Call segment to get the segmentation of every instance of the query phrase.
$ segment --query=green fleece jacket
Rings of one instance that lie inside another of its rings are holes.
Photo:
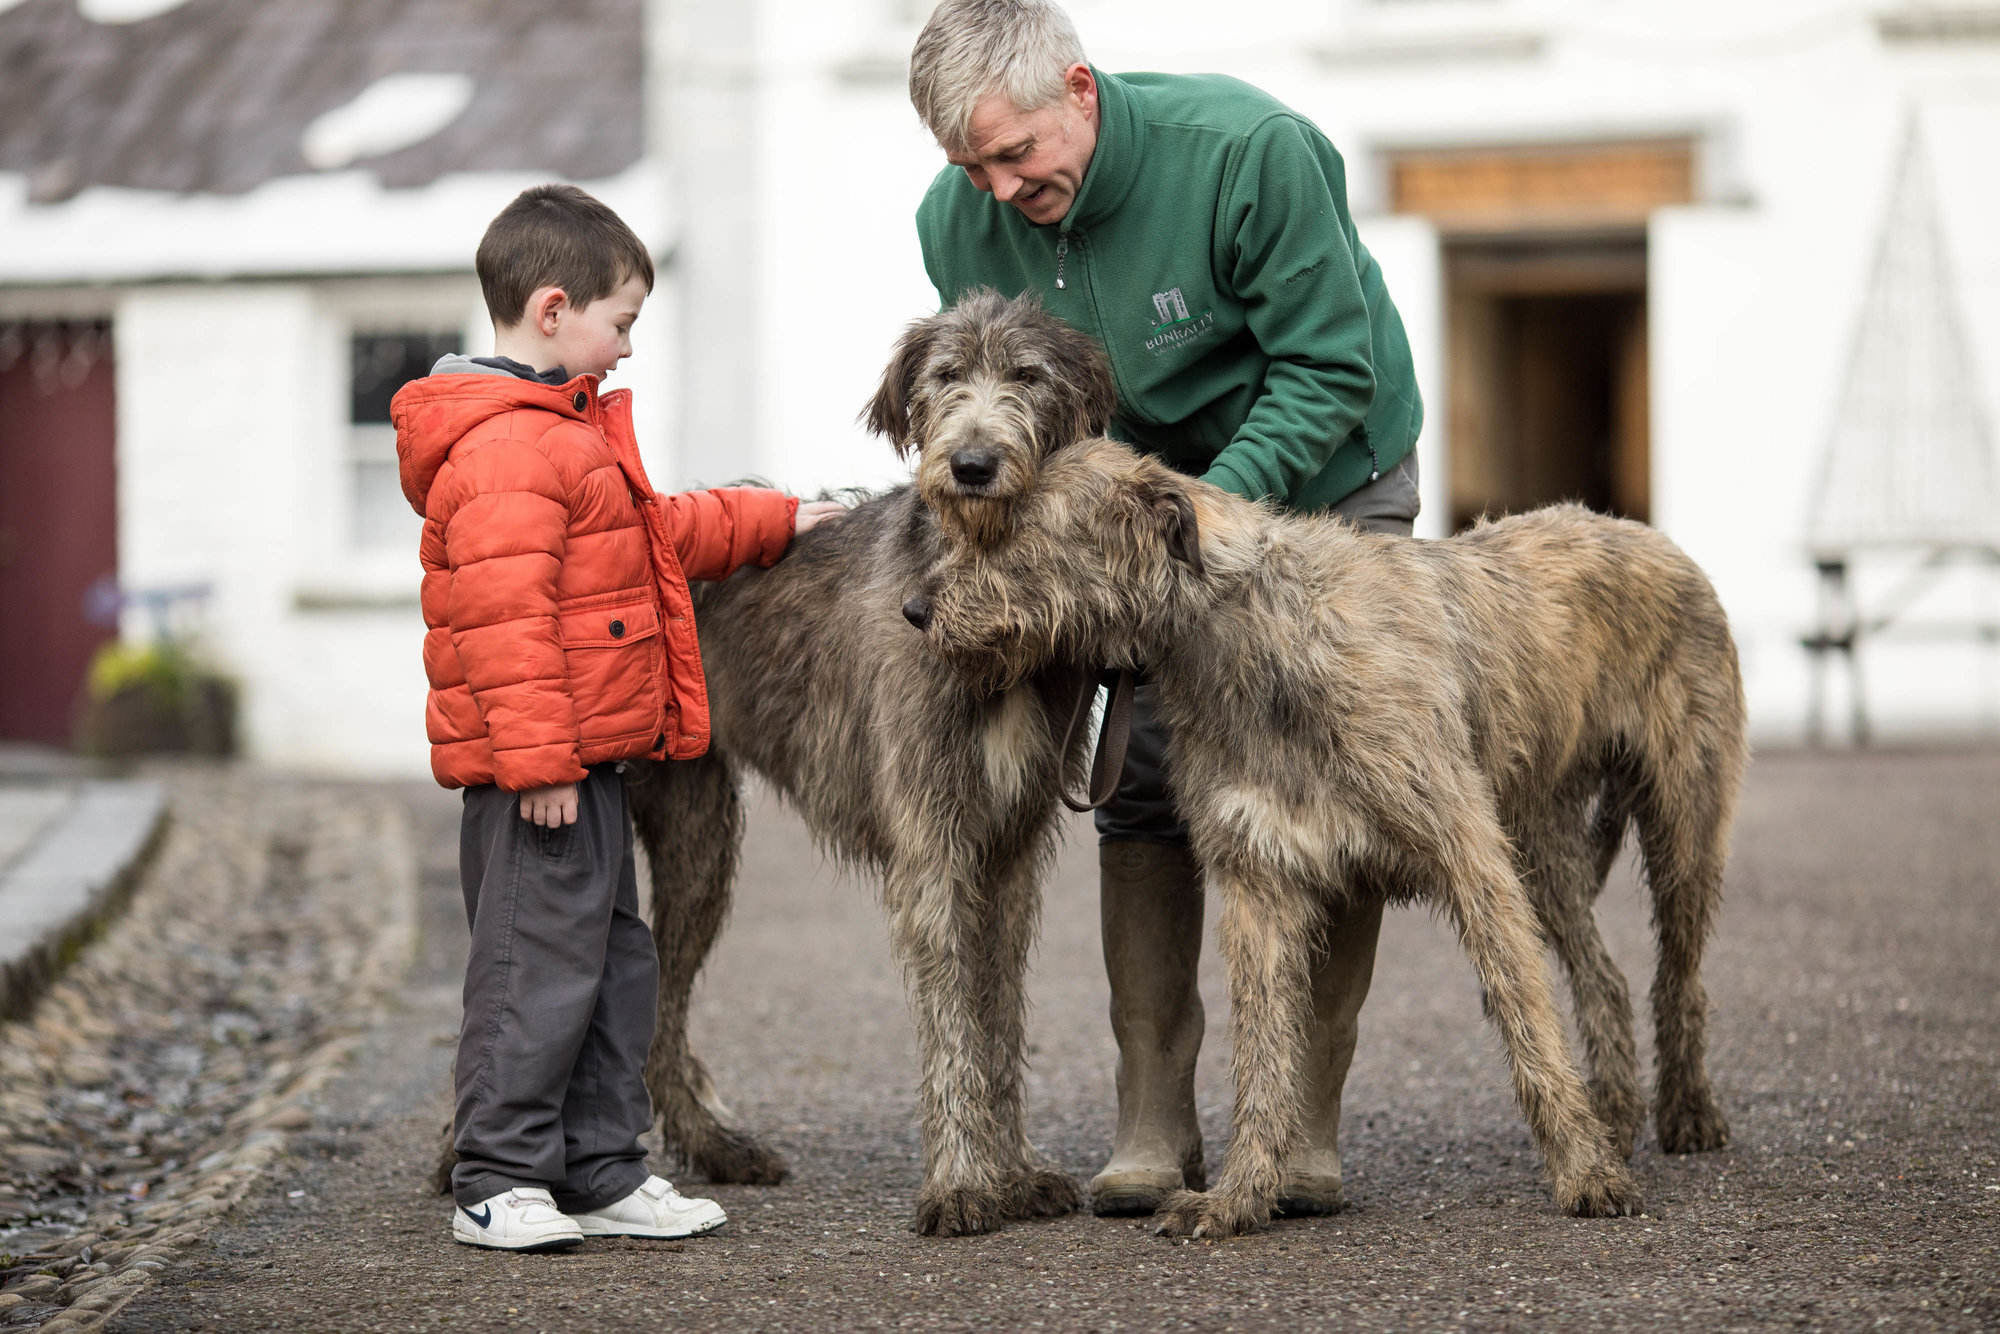
[[[1309,510],[1329,506],[1405,458],[1419,435],[1422,407],[1406,335],[1376,263],[1359,241],[1348,209],[1342,157],[1316,127],[1266,94],[1238,80],[1216,75],[1108,74],[1096,70],[1100,116],[1097,142],[1076,200],[1062,223],[1040,227],[980,190],[954,165],[939,174],[916,213],[924,263],[947,306],[972,287],[991,286],[1010,296],[1034,290],[1049,310],[1099,339],[1110,357],[1120,403],[1111,434],[1238,494]]]

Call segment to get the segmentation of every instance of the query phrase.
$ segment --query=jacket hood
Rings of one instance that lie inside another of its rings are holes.
[[[580,421],[587,420],[596,397],[596,383],[592,376],[579,375],[558,386],[521,378],[501,369],[453,353],[438,360],[430,375],[407,384],[392,398],[390,418],[396,432],[400,482],[406,499],[420,516],[426,514],[428,494],[437,474],[459,442],[490,418],[523,409],[549,412]]]

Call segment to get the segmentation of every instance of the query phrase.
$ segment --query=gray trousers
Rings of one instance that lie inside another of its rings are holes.
[[[651,1107],[643,1076],[654,1024],[658,969],[651,933],[638,913],[635,867],[623,777],[609,764],[592,767],[579,787],[579,819],[563,829],[545,829],[520,818],[519,794],[488,785],[465,789],[461,836],[461,878],[471,937],[455,1075],[453,1196],[461,1204],[473,1204],[517,1186],[545,1186],[565,1213],[593,1210],[631,1193],[649,1176],[639,1136],[650,1126]]]
[[[1156,690],[1142,676],[1135,689],[1126,761],[1113,799],[1094,814],[1100,842],[1135,840],[1186,845],[1187,829],[1178,815],[1169,790],[1166,768],[1167,729],[1156,719]],[[1414,449],[1403,461],[1377,480],[1361,487],[1325,512],[1343,516],[1367,531],[1410,537],[1419,507],[1417,456]]]

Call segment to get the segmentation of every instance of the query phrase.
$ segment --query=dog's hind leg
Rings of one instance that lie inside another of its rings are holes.
[[[448,1195],[452,1193],[452,1173],[457,1160],[454,1144],[454,1123],[448,1119],[443,1123],[439,1157],[434,1167],[430,1183],[433,1194]]]
[[[1647,1111],[1640,1084],[1633,1015],[1628,982],[1605,946],[1593,909],[1603,879],[1598,871],[1601,842],[1585,820],[1586,798],[1572,796],[1551,802],[1520,821],[1509,821],[1515,833],[1516,861],[1547,938],[1568,975],[1577,1025],[1591,1072],[1590,1087],[1592,1107],[1610,1134],[1618,1156],[1629,1159]]]
[[[636,833],[647,854],[651,882],[652,928],[660,966],[655,1029],[645,1076],[667,1147],[709,1181],[775,1185],[789,1170],[783,1158],[731,1123],[703,1064],[690,1048],[687,1028],[690,993],[727,916],[743,829],[743,815],[733,767],[720,752],[699,759],[633,767],[628,794]]]
[[[1233,1135],[1222,1170],[1208,1192],[1179,1191],[1168,1196],[1157,1211],[1155,1232],[1170,1236],[1227,1236],[1251,1231],[1268,1223],[1284,1184],[1286,1162],[1300,1137],[1306,1091],[1306,1037],[1312,1017],[1310,970],[1320,910],[1317,894],[1275,875],[1244,875],[1212,866],[1211,879],[1221,903],[1217,937],[1228,968],[1235,1091]]]
[[[1554,1005],[1534,913],[1508,854],[1506,839],[1485,798],[1470,791],[1455,801],[1448,795],[1438,798],[1444,841],[1437,850],[1437,887],[1485,989],[1488,1012],[1504,1041],[1518,1100],[1546,1161],[1559,1206],[1579,1216],[1606,1216],[1639,1212],[1639,1193],[1628,1172],[1613,1152],[1608,1131],[1596,1117],[1570,1055]]]
[[[1729,1139],[1729,1127],[1714,1097],[1705,1065],[1707,999],[1700,977],[1701,958],[1719,908],[1728,835],[1742,756],[1739,737],[1697,729],[1694,735],[1667,735],[1664,727],[1642,762],[1648,771],[1639,793],[1636,817],[1650,894],[1659,956],[1651,994],[1656,1040],[1655,1122],[1662,1149],[1673,1154],[1722,1148]]]

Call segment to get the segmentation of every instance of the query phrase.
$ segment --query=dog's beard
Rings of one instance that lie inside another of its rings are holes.
[[[935,624],[925,635],[926,647],[962,684],[976,693],[992,693],[1012,688],[1027,676],[1033,666],[1016,645],[1011,653],[1006,646],[991,642],[981,642],[952,634],[948,628]]]
[[[1006,535],[1012,520],[1012,501],[1000,497],[952,491],[936,497],[925,496],[938,516],[940,525],[953,540],[971,547],[985,549],[993,547]]]

